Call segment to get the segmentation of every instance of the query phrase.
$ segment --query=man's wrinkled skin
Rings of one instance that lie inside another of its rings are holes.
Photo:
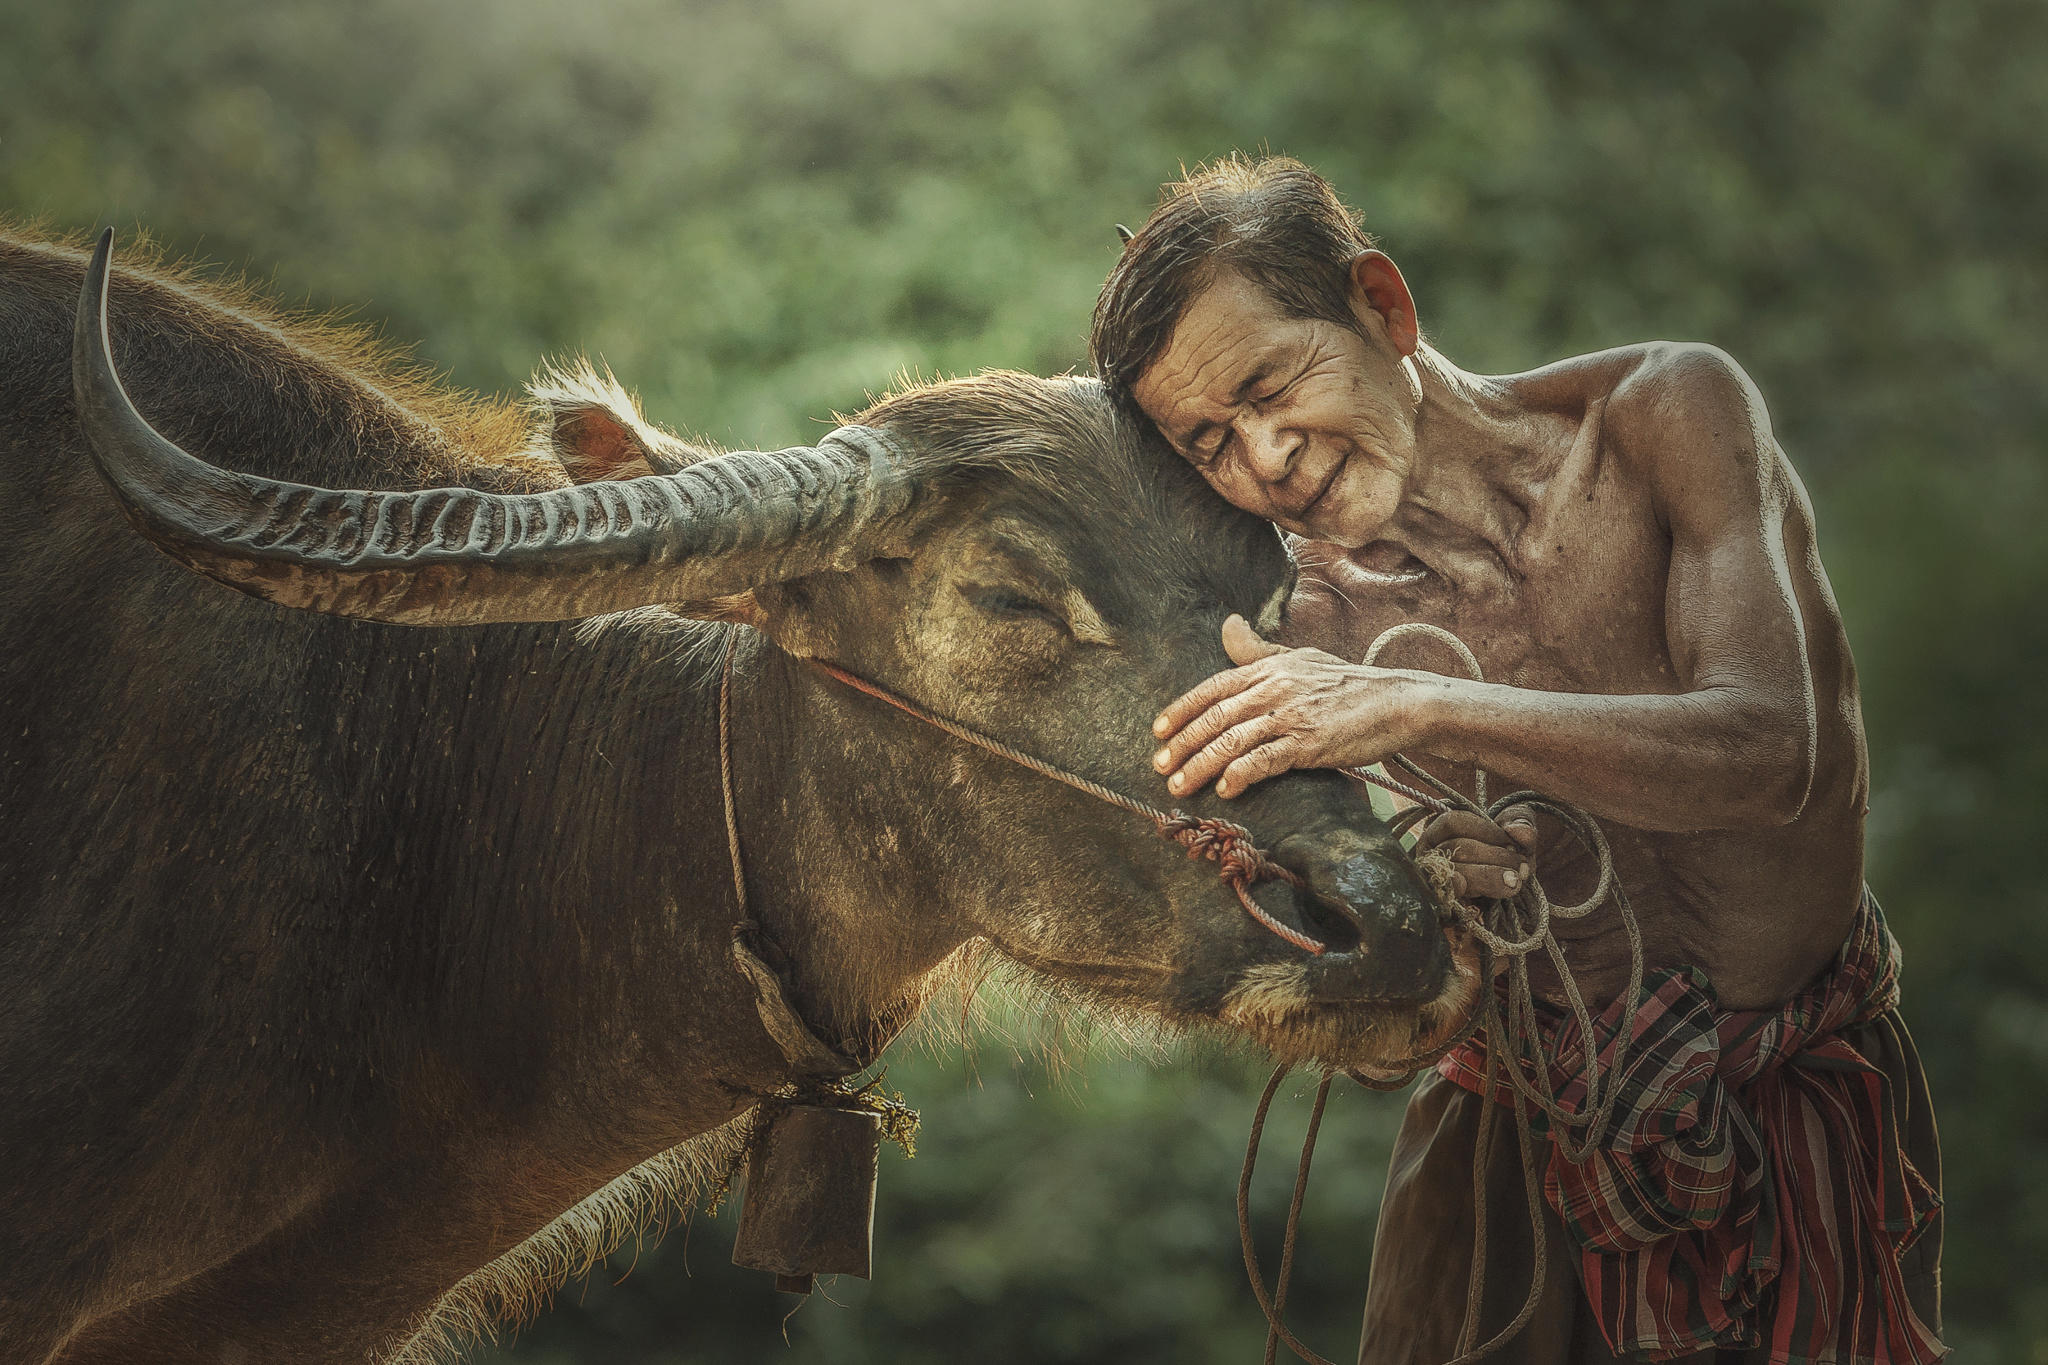
[[[1224,644],[1235,664],[1169,705],[1156,722],[1157,766],[1176,798],[1209,786],[1228,798],[1290,768],[1370,764],[1402,751],[1462,784],[1474,763],[1497,775],[1495,792],[1525,786],[1579,805],[1602,820],[1643,924],[1649,965],[1704,968],[1729,1009],[1778,1003],[1814,977],[1840,945],[1860,896],[1867,771],[1854,664],[1816,545],[1812,507],[1772,432],[1759,392],[1729,356],[1709,346],[1655,342],[1613,349],[1500,378],[1462,372],[1420,339],[1414,300],[1392,260],[1366,250],[1349,271],[1355,329],[1286,315],[1260,290],[1226,269],[1193,300],[1132,394],[1169,440],[1226,498],[1295,534],[1304,572],[1282,627],[1266,640],[1239,618],[1225,623]],[[1540,839],[1521,816],[1505,838],[1482,821],[1440,822],[1429,837],[1453,851],[1471,894],[1509,888],[1540,841],[1535,871],[1560,901],[1590,887],[1591,861],[1570,840]],[[1606,999],[1625,983],[1628,948],[1617,916],[1557,924],[1573,968],[1593,996]],[[1467,682],[1448,651],[1422,640],[1399,643],[1381,668],[1354,663],[1384,628],[1419,620],[1451,630],[1475,651],[1488,681]]]

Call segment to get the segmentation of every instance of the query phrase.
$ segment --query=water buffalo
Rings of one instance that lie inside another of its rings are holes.
[[[1296,773],[1224,807],[1304,883],[1260,882],[1263,910],[1329,951],[1308,953],[1252,920],[1216,876],[1134,817],[933,730],[805,664],[824,658],[1112,788],[1151,797],[1149,720],[1161,703],[1224,664],[1217,625],[1232,609],[1271,626],[1288,597],[1293,567],[1273,529],[1228,507],[1087,379],[993,374],[896,393],[812,449],[706,455],[645,423],[624,394],[588,372],[546,378],[526,414],[411,380],[344,334],[285,321],[256,301],[144,263],[108,276],[108,252],[0,238],[0,1088],[0,1358],[11,1362],[359,1360],[401,1354],[469,1315],[520,1310],[653,1202],[730,1158],[732,1120],[802,1069],[730,949],[738,910],[721,803],[717,686],[730,643],[733,786],[753,923],[789,1010],[821,1040],[872,1053],[911,1017],[964,945],[985,943],[1084,1002],[1248,1035],[1281,1056],[1339,1064],[1385,1058],[1431,1036],[1472,992],[1410,863],[1340,776]]]

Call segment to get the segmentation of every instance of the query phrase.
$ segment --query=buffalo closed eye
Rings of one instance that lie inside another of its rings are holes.
[[[962,595],[976,608],[997,616],[1015,619],[1039,619],[1065,632],[1070,629],[1064,617],[1048,604],[1013,589],[994,587],[961,588]]]

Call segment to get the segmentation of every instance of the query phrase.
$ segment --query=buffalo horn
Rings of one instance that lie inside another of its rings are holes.
[[[111,230],[98,241],[80,298],[74,333],[73,398],[100,469],[138,530],[172,557],[225,585],[278,604],[357,618],[426,626],[573,619],[655,603],[694,603],[870,559],[911,501],[912,483],[881,433],[865,427],[840,427],[814,448],[726,454],[665,475],[578,485],[529,495],[492,494],[458,487],[396,492],[328,490],[218,469],[194,457],[155,431],[133,407],[114,368],[107,325]]]

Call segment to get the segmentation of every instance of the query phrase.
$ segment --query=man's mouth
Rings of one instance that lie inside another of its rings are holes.
[[[1321,484],[1310,498],[1298,508],[1287,513],[1288,518],[1304,525],[1338,481],[1348,461],[1340,459],[1332,464]]]

